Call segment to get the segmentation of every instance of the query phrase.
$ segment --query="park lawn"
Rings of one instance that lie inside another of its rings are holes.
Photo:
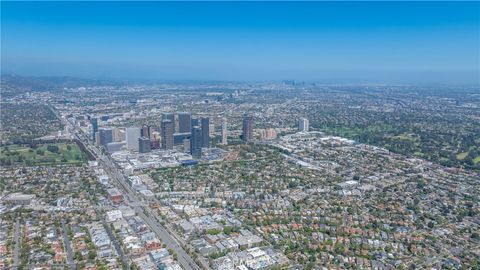
[[[54,143],[50,144],[40,144],[34,149],[27,145],[9,145],[0,147],[0,160],[2,160],[2,165],[17,165],[21,164],[33,166],[38,165],[70,164],[81,164],[87,160],[85,155],[75,143]],[[48,146],[58,146],[58,153],[54,152],[48,151]],[[10,164],[4,163],[6,159],[10,160]],[[43,155],[42,155],[38,152],[43,152]],[[7,147],[9,151],[5,151]]]
[[[403,133],[405,134],[400,134],[392,137],[392,139],[395,139],[407,141],[414,141],[414,142],[418,141],[418,138],[413,135],[415,134],[409,134]]]
[[[462,153],[458,153],[456,156],[456,157],[458,160],[462,160],[466,158],[468,154],[468,152],[464,152]]]
[[[474,164],[476,164],[480,163],[480,156],[478,156],[473,160]]]
[[[413,155],[421,157],[422,155],[423,157],[423,153],[419,151],[415,151],[413,154]]]

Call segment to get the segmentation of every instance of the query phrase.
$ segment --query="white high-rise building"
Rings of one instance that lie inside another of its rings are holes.
[[[116,128],[114,128],[113,131],[113,141],[116,142],[121,142],[126,140],[126,134],[124,129]]]
[[[222,120],[222,131],[221,129],[222,135],[222,141],[221,141],[223,145],[227,145],[228,144],[227,139],[227,120],[228,119],[224,118]]]
[[[308,132],[309,130],[309,122],[307,118],[300,118],[298,125],[298,128],[299,132]]]
[[[126,129],[126,133],[127,149],[132,150],[139,151],[139,139],[141,136],[141,129],[136,127],[131,127]]]
[[[276,138],[277,137],[277,133],[274,129],[270,128],[266,128],[268,129],[262,130],[261,135],[262,139],[265,140],[272,140]]]

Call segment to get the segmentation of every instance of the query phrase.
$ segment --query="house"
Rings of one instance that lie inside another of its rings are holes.
[[[107,212],[106,213],[106,221],[108,222],[112,222],[121,219],[123,216],[122,212],[119,210],[112,210]]]

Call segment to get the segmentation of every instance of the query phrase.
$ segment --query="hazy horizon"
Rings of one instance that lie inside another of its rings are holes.
[[[478,2],[459,3],[447,2],[300,2],[202,2],[189,3],[181,2],[2,2],[2,43],[1,58],[2,74],[6,73],[27,76],[68,76],[93,79],[201,81],[265,81],[292,80],[329,83],[419,83],[480,84],[480,19]]]

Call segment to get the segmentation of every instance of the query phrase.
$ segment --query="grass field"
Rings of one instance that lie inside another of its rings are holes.
[[[414,141],[412,142],[418,141],[418,138],[416,137],[412,134],[399,134],[401,135],[393,136],[392,139],[395,139],[407,141]]]
[[[477,156],[473,161],[475,164],[480,163],[480,156]]]
[[[462,160],[466,158],[468,154],[468,152],[462,152],[464,153],[459,153],[456,155],[457,159]]]
[[[87,159],[85,155],[75,143],[56,143],[52,144],[39,144],[34,147],[27,145],[9,145],[0,147],[0,165],[25,165],[29,166],[42,165],[69,164],[80,164],[86,161]]]

